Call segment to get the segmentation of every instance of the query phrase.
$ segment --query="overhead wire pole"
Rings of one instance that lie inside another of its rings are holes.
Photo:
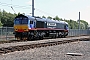
[[[34,18],[34,0],[32,0],[32,15]]]
[[[79,31],[80,29],[80,11],[79,13]]]
[[[79,20],[78,25],[78,32],[80,36],[80,11],[79,13],[79,18],[78,22]]]
[[[11,8],[14,12],[15,13],[16,13],[12,5],[12,0],[11,1]]]

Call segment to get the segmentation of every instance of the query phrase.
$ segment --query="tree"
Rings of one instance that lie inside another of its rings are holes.
[[[1,28],[3,24],[2,24],[0,20],[0,26]]]
[[[78,29],[78,23],[76,21],[69,19],[71,20],[65,20],[64,18],[64,22],[65,21],[68,23],[69,27],[69,29]]]
[[[52,19],[54,20],[62,20],[62,18],[60,18],[57,16]]]
[[[80,21],[85,28],[86,30],[88,27],[88,23],[86,21],[82,20],[80,20]]]
[[[3,24],[2,25],[1,20],[2,14],[0,9],[0,28]]]
[[[13,24],[14,20],[14,19],[17,14],[8,13],[4,10],[0,13],[2,13],[1,17],[2,15],[1,20],[1,21],[3,25],[3,27],[7,27],[5,26],[9,27],[13,27],[14,22]]]
[[[52,17],[50,16],[47,17],[48,19],[52,19]]]
[[[42,16],[42,18],[47,18],[44,16]]]

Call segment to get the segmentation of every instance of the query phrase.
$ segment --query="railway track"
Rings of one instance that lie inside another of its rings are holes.
[[[0,44],[9,43],[21,42],[25,42],[29,40],[2,40],[1,42],[0,40]],[[79,36],[68,36],[65,38],[77,37]],[[51,37],[47,37],[49,38],[43,38],[46,39],[51,39]],[[83,35],[81,36],[85,36],[87,35]]]
[[[27,45],[17,46],[12,46],[4,48],[0,48],[0,55],[3,54],[4,54],[16,51],[21,51],[29,49],[37,48],[50,46],[62,44],[67,43],[74,42],[78,40],[73,40],[75,41],[59,41],[46,43],[34,44]]]
[[[21,42],[25,42],[30,40],[2,40],[1,42],[0,40],[0,44],[9,43]],[[43,39],[51,39],[51,37],[46,37]],[[32,41],[39,40],[37,39],[33,39]],[[67,37],[65,38],[70,38],[71,36]],[[73,37],[74,37],[74,36],[73,35]]]
[[[0,48],[0,55],[12,52],[17,51],[21,51],[31,49],[43,47],[52,46],[62,44],[73,42],[79,41],[83,41],[90,40],[90,39],[86,38],[81,39],[83,38],[79,39],[68,40],[56,41],[48,42],[38,43],[34,44],[24,45],[13,46],[5,47]]]

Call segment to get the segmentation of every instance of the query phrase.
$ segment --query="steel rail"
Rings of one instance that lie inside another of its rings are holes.
[[[16,46],[12,46],[0,48],[0,55],[8,53],[17,51],[21,51],[31,49],[43,47],[52,46],[63,44],[73,42],[79,41],[83,41],[90,40],[89,38],[80,38],[82,39],[78,39],[68,40],[57,41],[49,42],[42,43],[32,44],[26,45],[22,45],[18,46],[20,45]]]

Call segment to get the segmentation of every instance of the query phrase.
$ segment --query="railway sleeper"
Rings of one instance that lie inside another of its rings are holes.
[[[28,45],[19,46],[11,47],[4,48],[0,48],[0,54],[2,54],[5,53],[3,54],[16,51],[20,51],[27,50],[31,48],[31,49],[36,48],[44,47],[56,45],[67,43],[78,41],[78,39],[74,39],[76,40],[71,40],[73,41],[69,40],[59,41],[46,43],[41,43]]]
[[[11,52],[11,50],[6,50],[5,49],[4,54]]]
[[[2,48],[4,49],[0,50],[0,53],[5,53],[3,54],[8,53],[12,51],[7,49],[8,48]]]
[[[31,48],[28,46],[23,46],[22,48],[23,50],[27,50]]]
[[[4,51],[0,51],[0,54],[4,53]]]
[[[28,46],[33,49],[34,47],[35,49],[35,45],[31,44],[33,45]]]
[[[47,44],[42,44],[42,47],[47,47],[49,45]]]

